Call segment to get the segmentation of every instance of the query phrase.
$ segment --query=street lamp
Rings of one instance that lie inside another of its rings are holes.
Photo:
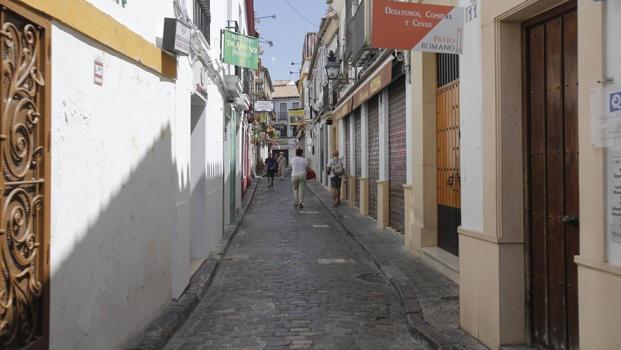
[[[333,51],[330,51],[328,56],[327,58],[327,62],[325,66],[325,69],[328,80],[335,80],[338,78],[340,71],[340,65],[337,61],[337,59]]]
[[[276,19],[276,15],[274,13],[273,15],[267,16],[255,17],[255,20],[257,20],[269,18]]]
[[[259,42],[269,45],[271,47],[273,47],[274,46],[273,41],[263,39],[259,38]]]

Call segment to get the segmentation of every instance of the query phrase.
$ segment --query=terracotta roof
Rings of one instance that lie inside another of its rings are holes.
[[[274,92],[271,97],[274,99],[295,98],[299,98],[300,96],[299,92],[295,83],[291,81],[286,81],[278,80],[274,82]]]

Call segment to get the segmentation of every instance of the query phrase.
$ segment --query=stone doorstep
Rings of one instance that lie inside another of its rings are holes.
[[[455,283],[459,285],[459,258],[456,256],[437,247],[424,247],[419,250],[421,259],[425,263]]]
[[[188,286],[179,299],[164,306],[149,322],[144,325],[132,336],[121,345],[120,350],[162,350],[178,329],[184,324],[207,291],[220,264],[221,258],[227,251],[230,243],[235,236],[246,213],[255,195],[260,179],[252,183],[251,189],[243,203],[241,213],[233,225],[226,227],[222,239],[209,257],[198,268],[192,277]]]

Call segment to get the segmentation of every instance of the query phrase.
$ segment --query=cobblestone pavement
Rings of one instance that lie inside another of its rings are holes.
[[[408,320],[413,319],[418,332],[432,337],[434,342],[438,347],[454,349],[483,350],[488,349],[459,328],[459,289],[457,285],[424,263],[418,258],[411,254],[405,247],[402,235],[396,234],[387,229],[380,231],[377,227],[377,222],[368,217],[362,216],[357,208],[351,208],[345,203],[337,208],[331,208],[332,201],[328,192],[323,186],[315,181],[308,186],[331,212],[333,218],[336,217],[365,249],[374,261],[398,288],[405,307],[408,312]]]
[[[255,198],[209,290],[188,320],[166,346],[166,350],[219,349],[428,349],[427,345],[418,341],[411,336],[399,303],[392,288],[376,269],[356,242],[352,239],[308,190],[303,210],[293,208],[290,179],[277,180],[274,189],[267,189],[265,182],[260,184]]]

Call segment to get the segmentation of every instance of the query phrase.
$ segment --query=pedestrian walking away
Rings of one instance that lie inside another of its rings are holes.
[[[332,155],[333,157],[329,161],[327,165],[326,170],[330,179],[330,186],[334,203],[334,208],[340,204],[341,192],[341,186],[342,182],[346,175],[346,171],[343,160],[339,156],[339,152],[335,150]]]
[[[267,169],[268,183],[268,187],[273,189],[274,177],[278,169],[278,167],[277,162],[274,155],[272,153],[265,161],[266,169]]]
[[[295,207],[299,208],[303,208],[304,191],[306,184],[306,176],[308,168],[308,164],[307,160],[302,157],[303,153],[303,149],[296,149],[296,156],[291,160],[292,174],[292,179],[294,198]]]
[[[281,180],[281,182],[284,178],[286,172],[287,164],[287,160],[285,156],[284,157],[284,153],[280,152],[279,155],[279,157],[277,159],[278,170],[278,174]]]

